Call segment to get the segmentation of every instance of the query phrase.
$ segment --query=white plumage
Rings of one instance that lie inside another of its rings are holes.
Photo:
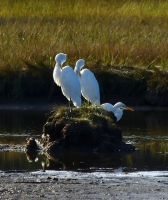
[[[125,109],[126,110],[134,111],[132,108],[128,107],[124,104],[121,102],[116,103],[114,106],[112,104],[108,103],[101,104],[102,107],[106,110],[110,112],[114,112],[113,113],[117,120],[118,121],[120,120],[123,114],[123,110]]]
[[[66,54],[60,53],[55,56],[55,58],[56,64],[53,73],[53,78],[56,84],[61,87],[61,88],[63,95],[70,101],[71,99],[74,105],[74,106],[79,107],[81,106],[81,88],[80,83],[74,71],[70,66],[66,66],[62,68],[61,68],[63,63],[66,61]]]
[[[78,76],[81,86],[81,91],[82,95],[85,99],[93,104],[98,105],[100,105],[100,93],[98,81],[96,79],[94,75],[89,69],[85,69],[81,70],[84,65],[85,61],[83,59],[79,59],[76,63],[74,71]]]

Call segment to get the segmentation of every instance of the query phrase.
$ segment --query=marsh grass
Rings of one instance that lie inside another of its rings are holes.
[[[104,69],[106,64],[121,65],[130,65],[147,66],[152,62],[159,64],[167,63],[168,47],[167,33],[168,27],[168,1],[154,1],[150,0],[146,1],[120,1],[120,4],[116,1],[105,1],[101,0],[81,1],[55,1],[51,0],[47,1],[19,1],[2,0],[1,3],[0,23],[1,27],[1,61],[1,68],[11,67],[11,69],[19,69],[24,67],[23,61],[28,61],[35,62],[40,61],[46,63],[50,66],[54,66],[54,57],[57,52],[66,52],[68,56],[68,62],[73,65],[76,60],[80,57],[86,58],[86,64],[92,67],[98,62],[102,63],[99,67]]]
[[[112,113],[110,112],[108,112],[102,108],[101,107],[97,108],[98,110],[95,109],[95,107],[89,106],[83,106],[79,109],[77,108],[73,108],[71,113],[71,117],[67,119],[67,115],[68,109],[67,107],[63,107],[55,108],[52,112],[49,118],[48,117],[48,122],[51,122],[65,124],[78,124],[83,123],[90,126],[96,130],[103,130],[101,131],[117,129],[116,123],[114,122]]]
[[[11,87],[16,86],[13,92],[15,96],[19,91],[19,96],[24,93],[21,87],[20,81],[24,78],[24,74],[31,74],[34,78],[38,71],[44,76],[38,75],[44,78],[46,70],[50,75],[55,63],[54,58],[57,53],[62,52],[66,53],[68,57],[67,63],[74,67],[76,61],[80,58],[84,58],[86,62],[86,66],[93,70],[97,74],[104,72],[109,73],[113,66],[134,66],[138,68],[151,68],[156,65],[160,65],[166,71],[168,67],[168,38],[167,34],[168,26],[168,2],[164,0],[157,1],[153,0],[142,1],[134,0],[123,0],[119,1],[115,0],[106,1],[102,0],[92,0],[88,1],[84,0],[67,1],[69,0],[59,1],[31,0],[27,1],[15,0],[1,0],[0,4],[1,9],[0,16],[0,68],[1,74],[7,74],[10,78],[10,73],[14,73],[15,80]],[[0,84],[1,94],[3,94],[8,78],[4,77]],[[29,91],[35,93],[30,83]],[[31,66],[36,66],[33,70]]]

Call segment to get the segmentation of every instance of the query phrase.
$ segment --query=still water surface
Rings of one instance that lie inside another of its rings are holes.
[[[118,124],[122,129],[123,135],[123,140],[126,142],[130,142],[134,141],[137,149],[134,153],[125,155],[121,154],[106,154],[101,155],[93,154],[84,154],[80,155],[76,154],[61,155],[57,155],[53,158],[38,153],[37,155],[28,155],[22,151],[22,153],[13,151],[9,152],[0,152],[0,170],[18,170],[33,171],[42,169],[42,162],[45,163],[46,169],[63,170],[86,171],[109,171],[113,172],[120,171],[128,172],[137,171],[156,171],[168,170],[168,119],[167,121],[168,111],[142,111],[138,110],[133,113],[125,110],[124,115]],[[49,111],[26,110],[22,111],[15,110],[11,111],[7,110],[0,110],[0,144],[25,144],[27,137],[33,136],[37,138],[41,137],[43,125],[46,121],[47,117],[46,115]],[[36,159],[36,161],[31,161]]]

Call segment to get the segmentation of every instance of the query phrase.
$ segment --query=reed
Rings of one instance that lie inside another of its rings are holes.
[[[79,58],[84,58],[90,67],[94,67],[96,63],[101,63],[99,68],[106,70],[106,65],[124,65],[147,66],[151,63],[161,65],[167,68],[168,42],[167,38],[168,22],[168,1],[153,1],[155,0],[139,1],[123,0],[119,2],[115,0],[111,1],[97,0],[99,1],[92,0],[88,1],[82,0],[70,1],[66,0],[62,1],[57,1],[51,0],[47,1],[41,0],[42,1],[34,0],[25,1],[17,0],[13,1],[9,0],[3,0],[0,2],[1,10],[0,16],[1,36],[1,41],[0,68],[7,70],[23,69],[25,66],[24,61],[29,61],[33,63],[41,61],[50,66],[54,66],[54,55],[59,52],[65,52],[68,56],[68,62],[74,66],[74,62]]]
[[[55,63],[54,57],[58,52],[65,52],[68,56],[67,64],[69,64],[73,67],[77,59],[82,58],[86,60],[86,65],[95,72],[108,71],[113,66],[134,66],[138,68],[144,67],[148,68],[159,64],[166,71],[168,67],[168,41],[167,37],[168,23],[168,2],[165,0],[154,1],[156,0],[119,0],[121,1],[113,0],[108,1],[102,0],[75,0],[71,1],[67,0],[58,1],[50,0],[31,0],[27,1],[17,0],[1,0],[0,5],[1,9],[0,14],[0,68],[1,74],[7,74],[10,72],[24,71],[24,73],[29,72],[31,66],[26,64],[28,63],[40,68],[41,64],[52,70]],[[3,86],[4,82],[0,81]]]

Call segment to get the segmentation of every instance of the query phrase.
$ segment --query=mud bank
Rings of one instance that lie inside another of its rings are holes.
[[[68,199],[86,199],[90,200],[92,199],[99,200],[122,199],[126,200],[127,199],[131,200],[138,199],[152,199],[150,200],[167,199],[168,194],[167,187],[168,182],[167,177],[147,176],[121,176],[123,175],[110,176],[110,174],[105,177],[101,176],[95,176],[90,173],[86,173],[80,177],[80,173],[67,172],[57,172],[45,171],[47,172],[17,173],[8,173],[0,172],[0,183],[1,199],[59,199],[63,200]],[[70,174],[71,176],[67,175]]]
[[[95,72],[95,75],[99,83],[100,87],[101,99],[101,103],[109,102],[113,104],[119,101],[129,105],[138,106],[168,106],[168,99],[167,95],[168,89],[168,72],[157,66],[150,69],[144,68],[140,68],[128,66],[106,66],[111,68],[107,71],[103,71]],[[29,104],[35,102],[39,99],[45,99],[46,103],[55,102],[59,102],[60,98],[60,103],[68,101],[64,98],[60,89],[54,82],[52,78],[52,74],[53,70],[46,67],[44,73],[38,69],[39,74],[35,77],[29,74],[25,74],[25,71],[19,71],[19,73],[16,72],[16,77],[11,73],[6,81],[6,75],[2,77],[0,91],[1,95],[0,99],[0,103],[6,103],[7,100],[10,103],[16,103],[29,102]],[[101,66],[95,66],[96,68]]]
[[[113,112],[108,112],[101,108],[100,107],[96,109],[93,107],[89,107],[73,108],[70,114],[68,108],[62,107],[53,110],[53,114],[49,117],[47,121],[43,127],[43,133],[40,139],[38,145],[37,143],[35,138],[30,138],[27,143],[26,149],[29,151],[38,149],[38,146],[45,150],[48,154],[62,153],[67,151],[82,152],[88,152],[92,153],[94,152],[98,153],[119,152],[131,152],[135,151],[135,147],[133,145],[124,143],[122,140],[122,130],[117,125],[115,121],[116,120],[112,113]]]

